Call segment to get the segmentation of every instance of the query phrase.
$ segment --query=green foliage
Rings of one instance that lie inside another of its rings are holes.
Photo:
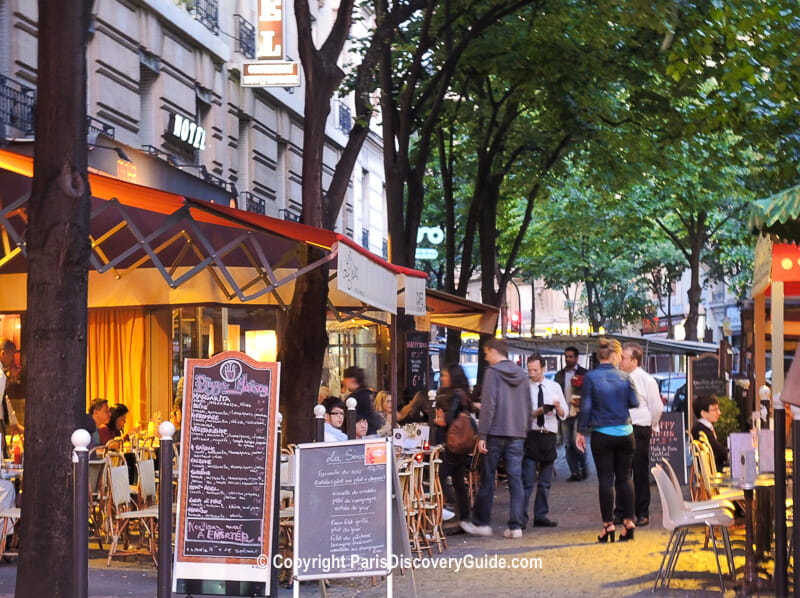
[[[721,415],[719,419],[714,425],[714,430],[716,431],[718,440],[722,443],[726,445],[728,434],[735,432],[739,432],[739,418],[740,412],[738,407],[732,399],[726,396],[717,396],[720,405]]]

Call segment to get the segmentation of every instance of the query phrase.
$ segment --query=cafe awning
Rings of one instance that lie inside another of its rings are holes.
[[[800,185],[779,192],[768,198],[758,200],[752,203],[749,224],[751,230],[763,233],[769,233],[789,242],[797,242],[800,238]]]
[[[345,235],[133,184],[101,173],[88,174],[92,193],[90,230],[92,249],[89,282],[89,307],[116,307],[137,305],[234,304],[286,305],[291,299],[295,279],[323,263],[331,262],[330,304],[334,309],[352,310],[374,308],[395,314],[399,303],[410,313],[424,313],[424,302],[420,308],[419,292],[424,296],[426,273],[396,266],[371,253]],[[24,311],[26,304],[26,279],[25,236],[33,161],[30,157],[0,149],[0,276],[0,311]],[[310,264],[306,259],[309,244],[322,249],[321,256]]]
[[[497,325],[499,310],[495,307],[485,304],[476,302],[437,290],[430,289],[426,290],[426,302],[429,316],[432,324],[465,331],[494,335]]]

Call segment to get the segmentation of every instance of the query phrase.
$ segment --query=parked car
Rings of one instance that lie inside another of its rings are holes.
[[[676,393],[679,388],[686,385],[686,375],[682,373],[669,373],[655,373],[651,375],[658,381],[660,395],[666,411],[672,411],[674,407],[674,401]]]

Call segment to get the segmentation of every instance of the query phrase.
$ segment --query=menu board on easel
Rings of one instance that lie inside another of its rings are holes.
[[[392,515],[393,455],[390,441],[386,439],[362,439],[329,443],[302,444],[296,448],[295,477],[294,577],[297,581],[310,579],[386,575],[392,568]]]
[[[427,390],[428,386],[427,376],[429,364],[429,341],[430,335],[428,332],[410,331],[405,334],[406,376],[406,389],[410,392],[414,392]]]
[[[661,463],[662,459],[666,459],[672,467],[682,484],[688,483],[687,474],[686,444],[687,440],[683,414],[679,412],[664,412],[661,417],[658,432],[652,434],[649,447],[651,467]]]
[[[181,446],[181,478],[178,493],[178,509],[173,580],[173,591],[186,594],[267,596],[270,586],[272,551],[272,537],[277,524],[272,517],[276,475],[279,363],[258,362],[243,353],[225,352],[206,360],[186,359]]]

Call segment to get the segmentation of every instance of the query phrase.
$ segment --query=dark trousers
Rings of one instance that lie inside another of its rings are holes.
[[[635,442],[633,434],[625,436],[616,436],[608,435],[594,431],[591,438],[591,447],[599,482],[599,499],[602,519],[605,523],[613,520],[614,499],[616,495],[624,519],[633,519],[633,484],[631,478],[631,468],[633,459]]]
[[[649,517],[649,507],[651,499],[650,476],[650,457],[649,452],[652,430],[650,426],[641,426],[633,425],[635,445],[632,467],[634,494],[634,511],[636,518]],[[623,518],[623,513],[618,499],[614,511],[615,518]]]
[[[576,443],[577,421],[577,416],[575,417],[568,417],[561,422],[563,442],[564,442],[567,463],[572,475],[582,475],[587,471],[586,455],[578,449]]]
[[[651,497],[650,492],[650,457],[649,453],[652,430],[650,426],[634,426],[635,449],[633,460],[633,477],[635,501],[635,514],[637,518],[649,517],[649,509]]]
[[[445,449],[442,453],[442,461],[439,468],[439,476],[445,496],[447,502],[456,506],[459,520],[469,521],[470,506],[469,495],[465,479],[467,474],[466,469],[466,461],[467,455],[455,455],[449,452]],[[447,481],[448,476],[452,481],[452,487]]]

